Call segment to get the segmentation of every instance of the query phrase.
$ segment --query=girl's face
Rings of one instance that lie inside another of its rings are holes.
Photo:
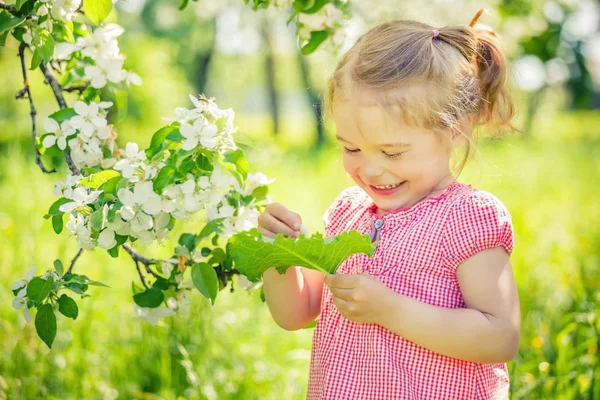
[[[382,214],[388,211],[410,207],[424,199],[438,195],[454,181],[450,168],[450,158],[453,148],[459,144],[459,138],[452,138],[447,134],[437,133],[426,129],[404,125],[393,119],[382,109],[375,105],[359,104],[359,100],[336,100],[333,105],[333,113],[337,130],[337,138],[342,147],[344,169],[362,189],[368,193],[377,206],[377,213]]]

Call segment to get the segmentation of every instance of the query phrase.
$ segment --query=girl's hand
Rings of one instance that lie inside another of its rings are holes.
[[[258,218],[258,231],[265,236],[274,238],[279,233],[291,237],[299,237],[302,226],[302,219],[300,215],[289,210],[279,203],[271,203],[266,206],[265,210]]]
[[[389,302],[391,290],[377,279],[366,273],[360,274],[330,274],[325,276],[324,282],[329,288],[332,293],[334,302],[338,310],[343,316],[352,321],[362,323],[373,323],[380,324],[382,317],[389,308]]]

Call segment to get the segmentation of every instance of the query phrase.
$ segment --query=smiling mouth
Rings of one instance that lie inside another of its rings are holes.
[[[381,190],[386,190],[393,189],[401,185],[404,182],[400,182],[400,183],[389,185],[379,185],[381,186],[373,185],[369,185],[372,186],[374,188]]]

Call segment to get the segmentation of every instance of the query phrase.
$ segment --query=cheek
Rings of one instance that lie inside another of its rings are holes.
[[[360,162],[356,159],[359,157],[348,155],[349,154],[344,154],[342,158],[344,170],[349,174],[353,176],[356,176],[358,171],[360,167]]]

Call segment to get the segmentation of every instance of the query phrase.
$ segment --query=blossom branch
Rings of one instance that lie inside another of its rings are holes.
[[[43,73],[45,77],[45,83],[49,84],[51,87],[55,97],[58,104],[61,109],[68,108],[64,99],[62,87],[55,78],[51,71],[47,68],[43,61],[40,65],[40,68]],[[65,155],[65,159],[70,170],[74,175],[79,175],[80,173],[79,169],[75,165],[71,157],[69,148],[64,150]]]
[[[142,274],[139,264],[140,263],[139,260],[134,259],[135,265],[141,281],[143,285],[147,290],[149,287],[146,282]]]
[[[27,43],[22,42],[19,47],[19,55],[21,66],[24,84],[24,88],[19,91],[16,95],[16,99],[22,99],[26,95],[29,101],[30,107],[30,113],[32,124],[32,139],[35,151],[36,163],[44,173],[52,173],[56,172],[55,168],[50,171],[46,169],[41,160],[41,155],[36,145],[36,123],[35,118],[37,113],[34,104],[31,94],[29,85],[27,77],[27,69],[25,63],[24,51],[27,46]]]
[[[64,275],[65,277],[72,273],[72,270],[75,264],[75,263],[82,253],[83,251],[84,250],[80,248],[78,252],[71,262],[71,263],[68,270],[67,271]]]
[[[149,266],[158,262],[155,260],[146,258],[141,255],[134,250],[129,244],[125,243],[123,247],[126,251],[132,258],[138,267],[138,262],[142,263],[145,267],[146,272],[152,275],[156,278],[159,278],[160,276],[152,270]]]
[[[12,12],[16,12],[17,10],[15,5],[8,5],[3,2],[0,2],[0,9],[3,9]]]

